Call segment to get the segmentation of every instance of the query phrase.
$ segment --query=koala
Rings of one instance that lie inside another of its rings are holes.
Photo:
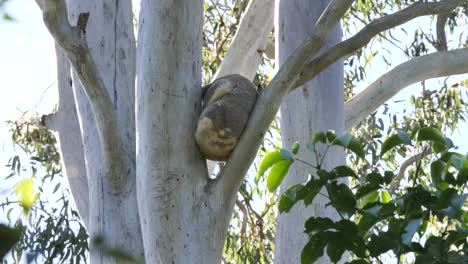
[[[241,135],[255,104],[257,96],[257,87],[248,79],[238,74],[232,74],[220,78],[202,88],[202,111],[198,121],[195,136],[196,141],[202,154],[207,159],[218,161],[226,161],[232,151],[235,147]]]

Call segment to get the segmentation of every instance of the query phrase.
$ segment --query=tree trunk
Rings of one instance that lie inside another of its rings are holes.
[[[344,122],[343,66],[342,62],[338,62],[311,81],[289,94],[281,106],[281,132],[283,147],[290,148],[294,141],[298,141],[304,144],[309,141],[312,133],[332,129],[338,132],[343,132]],[[276,7],[275,22],[277,66],[281,66],[284,61],[314,28],[315,23],[328,3],[328,0],[314,1],[304,0],[286,1],[276,0]],[[302,203],[298,204],[288,213],[278,215],[275,249],[275,263],[300,263],[301,252],[307,241],[307,236],[303,233],[305,221],[312,216],[338,217],[335,210],[325,208],[327,201],[320,196],[315,197],[315,202],[305,209]],[[284,190],[294,184],[306,181],[312,168],[295,164],[279,189]],[[324,168],[330,168],[345,162],[345,157],[342,149],[332,149],[328,153],[324,163]],[[341,40],[341,28],[336,28],[326,43],[325,48]],[[314,161],[311,154],[306,151],[301,151],[300,156],[307,160]],[[323,149],[318,148],[319,153],[323,154]]]
[[[137,64],[138,78],[136,103],[137,155],[137,174],[138,204],[141,217],[146,263],[220,263],[223,244],[233,205],[224,204],[220,188],[215,188],[215,182],[208,179],[206,163],[199,152],[194,139],[195,128],[201,109],[201,55],[203,15],[203,0],[167,1],[158,1],[146,0],[141,3],[140,26],[138,37]]]
[[[89,190],[89,219],[88,232],[92,238],[102,237],[104,243],[97,245],[91,244],[90,253],[90,263],[116,263],[121,262],[105,255],[106,248],[119,249],[139,259],[143,258],[143,249],[136,198],[135,147],[134,87],[135,73],[135,45],[131,1],[117,1],[111,0],[97,1],[69,0],[68,4],[70,24],[76,25],[79,14],[89,12],[90,16],[86,30],[87,43],[96,62],[108,92],[113,102],[112,106],[117,112],[118,124],[125,150],[121,155],[128,155],[131,161],[128,171],[128,177],[121,191],[117,192],[111,188],[110,179],[106,172],[102,150],[96,127],[92,110],[77,76],[73,73],[73,85],[82,135]]]

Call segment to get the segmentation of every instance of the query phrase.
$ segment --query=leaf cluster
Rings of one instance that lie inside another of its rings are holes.
[[[12,244],[1,244],[11,250],[9,256],[15,263],[24,262],[30,263],[36,261],[47,263],[63,262],[72,263],[85,263],[88,250],[88,236],[76,210],[69,200],[70,194],[61,187],[64,179],[61,173],[62,169],[56,139],[52,132],[40,124],[39,117],[35,116],[28,119],[23,119],[15,121],[9,121],[10,130],[15,148],[15,152],[7,165],[11,169],[11,173],[5,177],[6,182],[16,181],[15,191],[1,199],[0,206],[10,224],[3,229],[15,232],[15,237],[11,239]],[[55,184],[52,190],[49,186]],[[22,162],[25,158],[28,162]],[[18,209],[22,209],[18,215]],[[4,259],[2,263],[7,263]]]
[[[326,144],[325,155],[329,147],[338,145],[348,149],[361,159],[365,158],[364,146],[347,133],[336,135],[331,131],[315,133],[306,145],[308,151],[312,151],[316,157],[316,164],[309,163],[312,171],[309,181],[291,186],[281,194],[278,206],[280,213],[286,213],[297,203],[301,201],[307,206],[311,205],[317,195],[326,196],[329,201],[328,205],[337,211],[341,219],[337,221],[329,218],[311,217],[305,223],[303,231],[309,235],[309,240],[302,250],[301,263],[312,263],[322,257],[325,251],[331,261],[337,263],[346,251],[351,252],[354,258],[350,263],[372,263],[384,254],[390,251],[398,257],[411,253],[416,255],[415,263],[465,263],[467,259],[467,239],[468,215],[466,211],[468,168],[468,156],[452,151],[454,146],[451,140],[444,137],[440,131],[434,128],[418,128],[409,133],[400,132],[383,141],[379,157],[383,159],[390,150],[403,146],[412,147],[419,144],[428,144],[435,156],[430,163],[431,184],[427,186],[419,184],[417,174],[413,179],[412,184],[401,193],[393,193],[389,187],[395,177],[395,173],[387,170],[382,173],[376,169],[364,175],[359,175],[349,166],[339,166],[329,170],[323,169],[316,148],[316,144]],[[270,191],[274,191],[281,183],[292,165],[296,162],[306,163],[297,156],[300,145],[296,142],[290,151],[282,150],[269,153],[264,157],[258,174],[263,174],[270,168],[267,181]],[[339,180],[348,177],[356,179],[361,182],[352,188]],[[421,162],[417,162],[416,174],[422,171]],[[438,234],[432,231],[441,227],[444,231]]]

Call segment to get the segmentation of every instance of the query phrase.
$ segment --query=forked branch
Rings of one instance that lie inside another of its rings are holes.
[[[36,0],[43,13],[44,22],[46,26],[59,46],[63,49],[76,72],[80,80],[90,102],[93,111],[100,140],[104,155],[104,160],[111,185],[116,192],[122,186],[127,176],[127,170],[129,162],[121,140],[117,124],[116,112],[110,96],[107,91],[102,78],[92,57],[88,48],[83,23],[77,26],[71,26],[68,20],[68,12],[64,0]]]

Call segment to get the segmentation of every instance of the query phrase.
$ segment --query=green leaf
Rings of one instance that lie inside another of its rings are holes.
[[[450,158],[451,165],[455,168],[460,171],[462,169],[463,169],[466,157],[459,155],[452,155]]]
[[[434,128],[430,128],[426,127],[427,128],[421,128],[418,133],[417,137],[417,141],[427,141],[438,142],[442,144],[445,144],[446,142],[445,138],[440,131]]]
[[[412,137],[409,134],[400,132],[400,133],[393,135],[388,138],[382,143],[382,147],[380,155],[381,156],[393,148],[399,145],[405,144],[407,145],[411,145],[410,137]]]
[[[435,160],[437,161],[432,162],[430,168],[431,166],[431,179],[435,186],[437,186],[441,183],[445,181],[445,176],[447,169],[447,164],[444,162],[440,160]]]
[[[343,166],[338,166],[333,169],[332,173],[336,174],[335,175],[334,179],[340,178],[347,177],[349,176],[354,178],[358,178],[356,174],[350,167],[342,165]]]
[[[372,234],[370,238],[370,242],[368,243],[368,247],[370,255],[374,257],[376,257],[392,249],[393,248],[397,247],[398,243],[395,239],[390,233],[386,232],[387,233],[379,233],[378,235]]]
[[[21,205],[25,210],[29,210],[33,205],[38,198],[38,193],[34,189],[34,183],[32,178],[29,178],[22,180],[16,184],[15,188],[15,192],[18,197],[19,200]]]
[[[378,222],[378,218],[375,216],[369,214],[365,214],[359,219],[358,226],[358,233],[362,236],[364,236],[371,228],[373,226]]]
[[[336,210],[346,214],[351,215],[355,212],[356,202],[354,195],[347,185],[342,183],[338,185],[336,182],[332,182],[327,188],[330,199],[330,202]]]
[[[377,202],[377,201],[379,197],[379,192],[375,191],[369,193],[364,196],[359,200],[359,204],[358,207],[361,208],[362,208],[369,204]]]
[[[310,205],[316,196],[320,191],[325,184],[326,182],[327,181],[323,179],[319,179],[317,180],[312,178],[309,182],[307,182],[305,190],[304,204],[307,206]]]
[[[291,150],[292,154],[297,155],[298,152],[300,148],[300,145],[298,141],[295,141],[292,146]]]
[[[380,194],[380,201],[384,204],[386,204],[390,202],[391,198],[390,194],[386,191],[382,191]]]
[[[256,181],[258,182],[259,179],[265,172],[267,170],[274,164],[285,159],[283,157],[278,150],[273,152],[270,152],[265,155],[261,163],[257,174]]]
[[[344,132],[337,137],[332,144],[336,145],[340,145],[344,147],[346,147],[350,144],[352,137],[350,133],[348,132]]]
[[[293,163],[289,160],[281,160],[273,165],[267,178],[267,188],[270,192],[274,192],[280,185],[284,178],[287,174],[290,166]]]
[[[324,132],[316,132],[318,133],[314,133],[311,137],[311,143],[315,145],[315,144],[319,142],[326,143],[327,139],[327,138]]]
[[[333,142],[334,142],[337,136],[336,135],[334,131],[332,130],[328,130],[326,133],[326,135],[328,142],[332,143]]]
[[[444,143],[437,141],[433,142],[432,147],[432,149],[434,153],[439,153],[446,150],[454,147],[453,141],[448,138],[446,138]]]
[[[11,228],[3,224],[0,224],[0,236],[1,240],[0,245],[0,260],[3,260],[5,255],[6,255],[20,239],[21,234],[21,230],[16,228]]]
[[[291,161],[293,161],[293,158],[291,152],[289,150],[282,148],[281,147],[280,152],[281,156],[285,159]]]
[[[346,132],[336,137],[331,141],[332,145],[338,145],[343,147],[351,151],[356,154],[359,158],[364,159],[365,159],[365,152],[363,147],[359,142],[358,140],[351,136],[350,132]],[[331,139],[334,136],[330,136]]]
[[[369,262],[368,262],[364,259],[357,259],[355,260],[354,260],[350,262],[346,262],[346,264],[369,264]]]
[[[311,236],[309,241],[304,247],[301,253],[301,263],[304,264],[308,264],[313,263],[323,255],[323,252],[326,245],[326,239],[324,239],[326,235],[321,232],[318,233]]]
[[[298,194],[303,188],[304,190],[304,186],[300,184],[296,184],[288,188],[281,196],[278,203],[279,213],[288,212],[293,206],[300,198]]]
[[[335,224],[330,218],[314,217],[310,217],[305,223],[305,233],[310,233],[319,231],[323,231],[334,228]]]
[[[327,248],[326,248],[328,256],[333,263],[337,263],[341,258],[343,254],[346,249],[343,243],[342,239],[335,235],[335,236],[329,239],[328,242]]]

